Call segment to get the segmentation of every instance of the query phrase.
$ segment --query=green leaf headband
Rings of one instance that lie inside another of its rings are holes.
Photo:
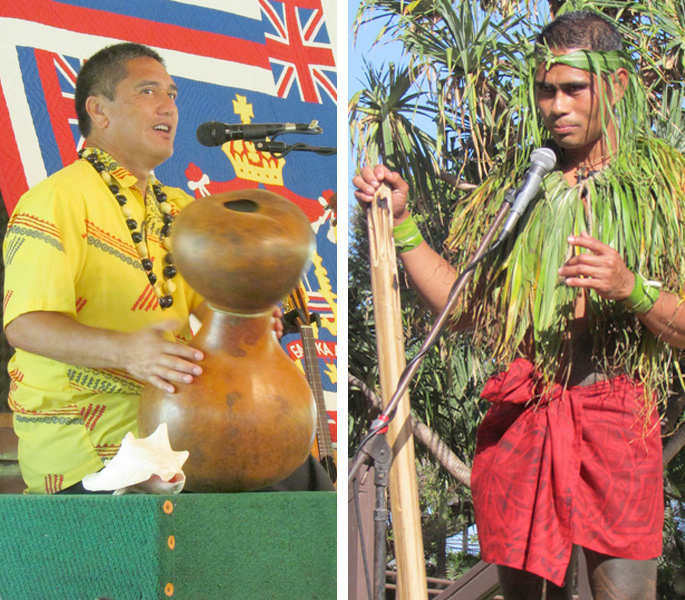
[[[543,47],[536,50],[537,65],[544,63],[547,71],[553,64],[563,64],[568,66],[586,71],[597,73],[612,73],[621,68],[631,69],[631,63],[623,52],[616,50],[607,52],[603,51],[592,51],[584,49],[575,50],[569,53],[560,55],[553,54],[549,48]],[[542,50],[545,56],[540,56]]]

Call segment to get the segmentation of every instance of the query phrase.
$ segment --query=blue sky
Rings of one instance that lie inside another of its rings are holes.
[[[362,87],[360,80],[363,80],[363,66],[362,57],[370,58],[369,51],[372,43],[380,29],[380,21],[374,21],[361,27],[354,47],[352,43],[351,29],[358,6],[358,2],[351,0],[348,3],[348,10],[347,29],[349,34],[348,55],[348,91],[350,96]],[[372,62],[376,65],[398,61],[401,47],[398,43],[378,45],[373,50]]]
[[[381,27],[381,21],[374,21],[361,27],[357,36],[356,43],[352,45],[352,26],[359,3],[355,0],[349,0],[347,6],[348,10],[346,27],[348,36],[348,97],[350,97],[357,91],[363,87],[364,74],[363,63],[363,57],[365,57],[376,66],[393,62],[400,63],[401,44],[397,43],[388,44],[384,43],[375,46],[371,52],[371,46]],[[353,187],[350,180],[354,174],[354,167],[351,157],[348,162],[348,206],[352,209],[356,202],[353,196]]]

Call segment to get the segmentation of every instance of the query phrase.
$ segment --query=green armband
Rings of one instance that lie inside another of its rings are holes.
[[[634,273],[635,280],[633,289],[630,296],[621,301],[624,307],[630,311],[635,313],[642,314],[647,312],[652,308],[659,296],[661,283],[647,280],[638,273]]]
[[[400,224],[393,228],[393,236],[396,249],[400,254],[414,249],[419,246],[424,239],[415,222],[411,215]]]

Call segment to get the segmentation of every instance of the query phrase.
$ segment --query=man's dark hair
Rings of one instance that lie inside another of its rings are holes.
[[[555,49],[583,49],[593,51],[603,51],[608,52],[623,49],[623,40],[621,35],[614,24],[598,13],[586,10],[581,10],[563,14],[552,21],[539,33],[536,39],[536,46],[540,49],[545,46]]]
[[[113,101],[117,84],[127,77],[126,63],[130,60],[142,57],[150,57],[164,65],[164,61],[157,52],[146,46],[139,44],[126,42],[105,47],[89,58],[82,67],[77,77],[75,89],[75,105],[79,128],[82,135],[86,137],[90,134],[91,126],[91,121],[86,109],[86,101],[88,97],[95,95],[103,95]]]

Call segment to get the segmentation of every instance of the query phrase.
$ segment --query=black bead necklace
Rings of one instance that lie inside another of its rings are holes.
[[[149,256],[143,233],[143,226],[138,231],[138,224],[133,217],[131,210],[126,206],[127,202],[126,196],[120,193],[120,189],[106,168],[105,164],[99,159],[97,149],[86,148],[79,151],[79,158],[84,159],[89,162],[100,175],[118,202],[145,272],[158,300],[160,306],[163,310],[170,307],[174,304],[172,295],[176,289],[176,284],[171,280],[177,275],[177,270],[173,264],[170,239],[172,219],[171,208],[167,201],[167,196],[158,184],[153,184],[151,187],[162,215],[163,223],[160,234],[160,240],[167,251],[164,260],[165,265],[163,269],[164,283],[158,283],[158,278],[153,272],[153,263]]]

